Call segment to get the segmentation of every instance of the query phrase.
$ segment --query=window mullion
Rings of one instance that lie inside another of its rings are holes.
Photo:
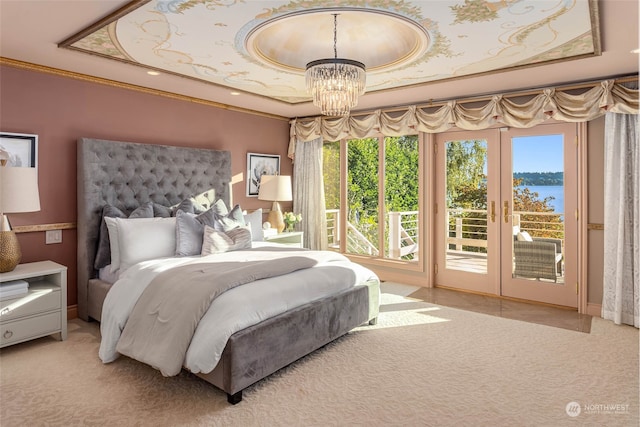
[[[379,136],[378,139],[379,146],[378,153],[378,222],[379,226],[378,235],[378,255],[381,259],[386,257],[385,249],[386,223],[385,192],[385,136]]]

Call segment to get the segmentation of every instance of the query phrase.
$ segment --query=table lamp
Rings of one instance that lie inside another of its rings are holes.
[[[6,213],[12,213],[32,212],[40,210],[37,169],[29,167],[14,167],[6,166],[6,158],[2,158],[2,152],[0,152],[0,273],[12,271],[19,263],[21,259],[21,250],[15,232],[11,228]]]
[[[263,200],[273,201],[272,207],[267,218],[272,227],[278,230],[278,234],[282,232],[285,226],[282,212],[280,208],[279,201],[292,201],[292,193],[291,180],[290,176],[272,175],[263,175],[260,181],[260,185],[258,195],[258,199]]]

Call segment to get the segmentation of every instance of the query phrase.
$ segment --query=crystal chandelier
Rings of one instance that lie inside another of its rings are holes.
[[[337,14],[333,14],[334,18],[334,58],[322,59],[309,62],[306,66],[306,88],[312,95],[313,103],[321,109],[321,114],[329,116],[347,116],[351,109],[357,105],[359,96],[365,93],[366,76],[364,63],[353,60],[337,58]]]

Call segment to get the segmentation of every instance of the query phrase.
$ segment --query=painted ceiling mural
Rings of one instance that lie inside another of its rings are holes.
[[[92,27],[65,42],[61,46],[203,81],[291,103],[306,102],[311,99],[304,86],[305,63],[318,59],[334,57],[333,14],[338,14],[336,36],[337,56],[363,62],[367,68],[367,92],[407,86],[547,62],[600,54],[596,17],[595,2],[584,0],[461,0],[453,1],[351,0],[345,1],[323,0],[262,1],[242,0],[153,0],[135,2],[140,5],[123,16],[115,16],[100,27]]]

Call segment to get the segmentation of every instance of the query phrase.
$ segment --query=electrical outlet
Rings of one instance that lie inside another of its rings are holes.
[[[62,230],[47,230],[45,236],[45,244],[53,244],[62,243]]]

